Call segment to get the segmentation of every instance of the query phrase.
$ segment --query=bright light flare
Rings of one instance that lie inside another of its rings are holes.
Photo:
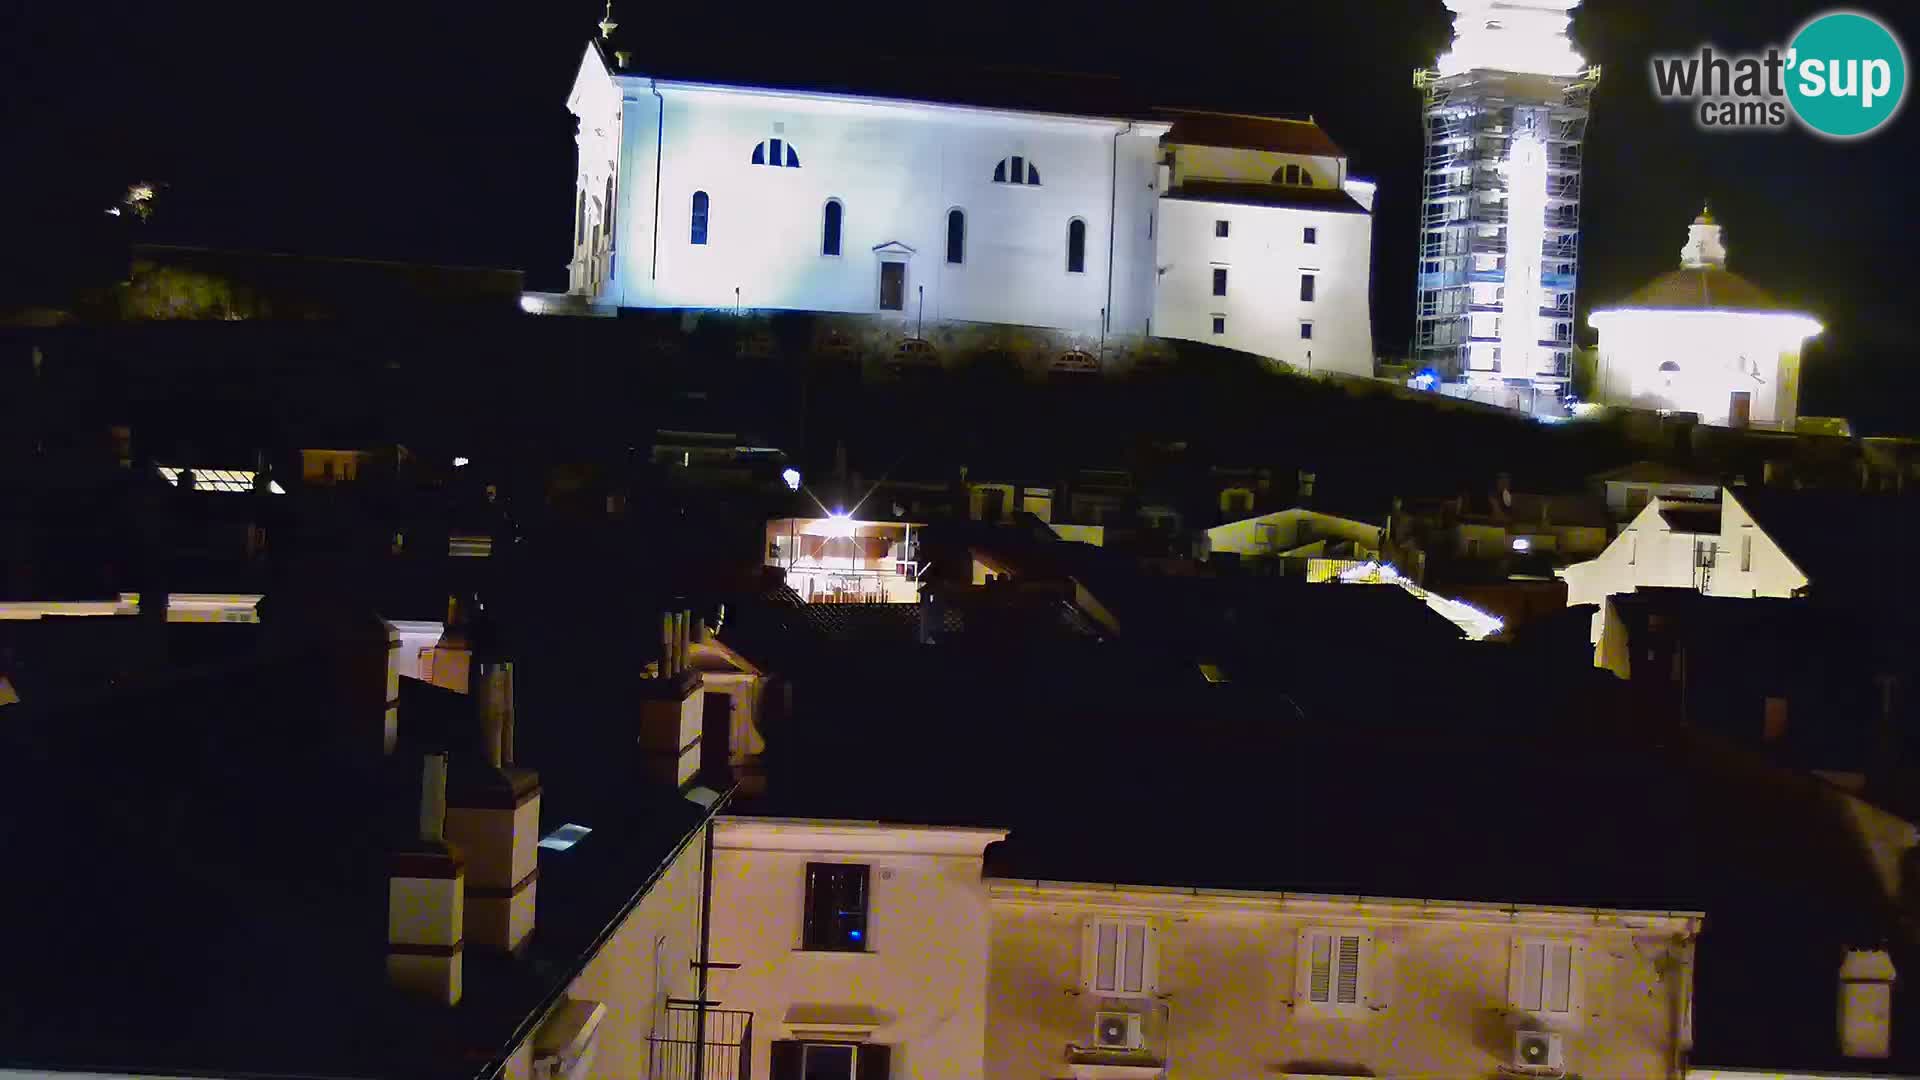
[[[470,459],[463,456],[455,456],[452,462],[454,468],[461,468],[470,464]]]
[[[1568,36],[1572,11],[1580,0],[1446,0],[1446,6],[1456,13],[1452,48],[1438,59],[1437,68],[1443,77],[1475,70],[1492,70],[1552,76],[1572,76],[1584,71],[1587,63],[1573,48]]]
[[[781,473],[781,479],[791,491],[799,491],[803,475],[796,469],[788,468]]]
[[[824,528],[824,534],[833,537],[851,537],[855,535],[857,525],[846,513],[836,511],[827,517]]]

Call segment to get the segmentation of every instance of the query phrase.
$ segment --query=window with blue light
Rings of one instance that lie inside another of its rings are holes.
[[[803,950],[858,952],[867,950],[870,868],[864,864],[809,863],[806,868],[806,888],[802,946]]]
[[[756,144],[750,159],[752,164],[777,167],[796,168],[800,167],[800,160],[792,145],[779,138],[773,138]]]
[[[703,191],[695,191],[692,201],[690,242],[695,245],[706,245],[708,241],[709,209],[709,195]]]

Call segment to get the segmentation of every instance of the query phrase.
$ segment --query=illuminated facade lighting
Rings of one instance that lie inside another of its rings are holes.
[[[1446,6],[1456,14],[1453,47],[1439,58],[1437,68],[1442,77],[1478,70],[1490,70],[1549,76],[1574,76],[1585,70],[1586,62],[1574,49],[1568,35],[1572,11],[1580,0],[1446,0]]]
[[[1417,73],[1415,83],[1426,92],[1426,161],[1415,344],[1418,367],[1435,371],[1442,385],[1500,392],[1492,401],[1559,415],[1571,375],[1583,140],[1598,69],[1588,69],[1566,36],[1574,0],[1447,0],[1456,17],[1454,47],[1439,59],[1437,70]]]
[[[1405,577],[1391,563],[1369,562],[1342,570],[1336,578],[1341,584],[1396,584],[1424,602],[1431,609],[1459,627],[1468,640],[1481,641],[1498,633],[1505,627],[1502,619],[1466,603],[1429,592]]]

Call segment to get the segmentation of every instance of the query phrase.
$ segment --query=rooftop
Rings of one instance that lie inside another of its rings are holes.
[[[1310,156],[1344,157],[1345,153],[1314,121],[1208,111],[1163,109],[1162,114],[1173,121],[1173,129],[1165,138],[1171,143],[1254,150]]]
[[[1316,187],[1312,188],[1268,183],[1203,180],[1186,180],[1166,193],[1168,199],[1243,205],[1267,206],[1314,210],[1338,213],[1367,214],[1366,208],[1345,191],[1338,188]]]
[[[1669,271],[1617,303],[1600,305],[1595,313],[1627,309],[1798,313],[1798,309],[1778,299],[1740,275],[1719,267],[1703,266]]]

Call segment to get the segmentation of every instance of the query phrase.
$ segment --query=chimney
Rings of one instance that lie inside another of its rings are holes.
[[[441,638],[425,657],[428,681],[434,685],[464,693],[468,691],[469,671],[472,660],[472,648],[468,626],[469,604],[458,595],[449,597],[447,615]]]
[[[497,627],[480,603],[470,620],[472,724],[467,752],[456,759],[448,796],[447,838],[469,860],[464,902],[474,944],[498,950],[516,950],[534,925],[541,788],[537,773],[514,767],[514,666]]]
[[[388,921],[387,970],[390,983],[403,990],[449,1005],[458,1004],[462,995],[462,956],[464,947],[465,861],[460,853],[445,843],[444,827],[447,816],[448,757],[436,753],[423,756],[417,840],[391,853],[388,864]]]
[[[1851,950],[1846,950],[1839,973],[1839,996],[1838,1034],[1842,1054],[1849,1058],[1884,1059],[1890,1056],[1892,992],[1896,974],[1890,955],[1884,950]]]
[[[658,781],[681,786],[691,783],[699,770],[704,694],[701,676],[690,667],[690,610],[662,612],[662,678],[641,682],[642,697],[637,742],[644,756],[646,776]]]

